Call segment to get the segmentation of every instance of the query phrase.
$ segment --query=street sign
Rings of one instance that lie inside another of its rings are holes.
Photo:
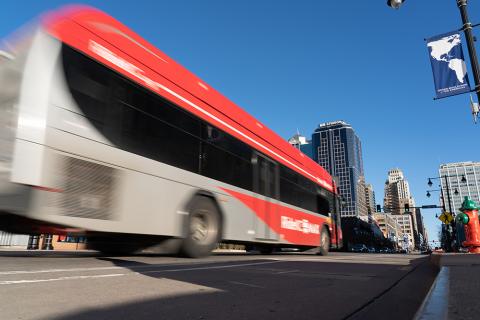
[[[451,223],[454,219],[453,215],[449,212],[445,212],[445,214],[447,217],[447,219],[448,223]]]
[[[443,212],[438,218],[439,220],[446,224],[447,222],[447,218],[445,214]]]
[[[445,224],[450,224],[453,220],[454,219],[452,214],[448,212],[444,212],[437,218],[440,220]]]
[[[424,209],[431,209],[436,208],[439,206],[435,205],[422,205],[421,208]]]

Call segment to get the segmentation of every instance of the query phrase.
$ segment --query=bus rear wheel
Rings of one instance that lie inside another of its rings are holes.
[[[328,230],[324,227],[321,232],[320,237],[320,245],[319,249],[318,254],[324,256],[328,255],[328,254],[330,247],[330,236]]]
[[[200,197],[196,197],[193,201],[187,221],[187,232],[186,236],[183,240],[180,250],[180,254],[187,257],[196,258],[208,256],[215,247],[220,238],[221,232],[221,222],[220,215],[216,206],[212,199],[202,196]]]

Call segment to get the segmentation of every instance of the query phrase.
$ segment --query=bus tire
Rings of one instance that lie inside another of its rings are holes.
[[[219,211],[215,203],[211,198],[203,196],[197,196],[193,201],[190,207],[189,213],[186,224],[186,235],[182,242],[180,250],[180,254],[185,257],[196,258],[208,256],[216,246],[221,236],[221,219]]]
[[[328,255],[330,247],[330,235],[326,227],[323,227],[321,231],[320,238],[320,246],[318,251],[318,255],[324,256]]]

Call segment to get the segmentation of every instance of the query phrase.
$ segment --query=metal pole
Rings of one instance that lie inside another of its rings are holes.
[[[442,176],[445,178],[447,193],[449,208],[450,214],[454,215],[453,211],[452,210],[452,206],[451,202],[449,186],[448,179],[448,175],[444,175],[446,176]],[[452,229],[452,238],[456,240],[456,233],[455,218],[450,224],[450,225]],[[448,243],[449,247],[451,247],[451,243]],[[456,248],[456,245],[455,246]]]
[[[445,201],[444,192],[443,194],[443,189],[440,185],[441,189],[440,187],[442,202],[442,206],[443,212],[446,212]]]
[[[453,214],[451,203],[450,193],[448,181],[448,176],[446,175],[442,177],[444,177],[445,178],[447,193],[448,200],[449,210],[450,213]]]
[[[477,57],[472,30],[472,25],[468,18],[467,5],[467,0],[457,0],[457,5],[460,11],[462,19],[463,24],[463,28],[467,42],[467,45],[471,63],[474,79],[475,85],[475,89],[477,96],[478,102],[480,102],[480,69]]]

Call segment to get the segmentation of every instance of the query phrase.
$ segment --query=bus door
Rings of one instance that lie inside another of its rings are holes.
[[[276,205],[278,197],[278,165],[274,162],[264,156],[259,154],[254,154],[254,191],[258,194],[258,199],[256,202],[257,210],[264,219],[255,218],[254,226],[256,238],[261,239],[274,240],[278,240],[277,235],[268,227],[278,222],[278,214],[276,209]]]
[[[333,229],[332,236],[332,242],[335,243],[336,248],[339,249],[341,246],[341,240],[340,238],[341,230],[338,230],[341,228],[340,219],[340,215],[341,209],[339,201],[339,198],[333,194],[332,198],[332,202],[333,206],[332,211],[332,231]]]
[[[328,215],[330,221],[331,229],[331,242],[334,247],[337,247],[338,245],[339,236],[341,233],[339,222],[340,210],[338,206],[338,202],[335,195],[322,188],[317,188],[317,209],[319,213],[324,215]]]

